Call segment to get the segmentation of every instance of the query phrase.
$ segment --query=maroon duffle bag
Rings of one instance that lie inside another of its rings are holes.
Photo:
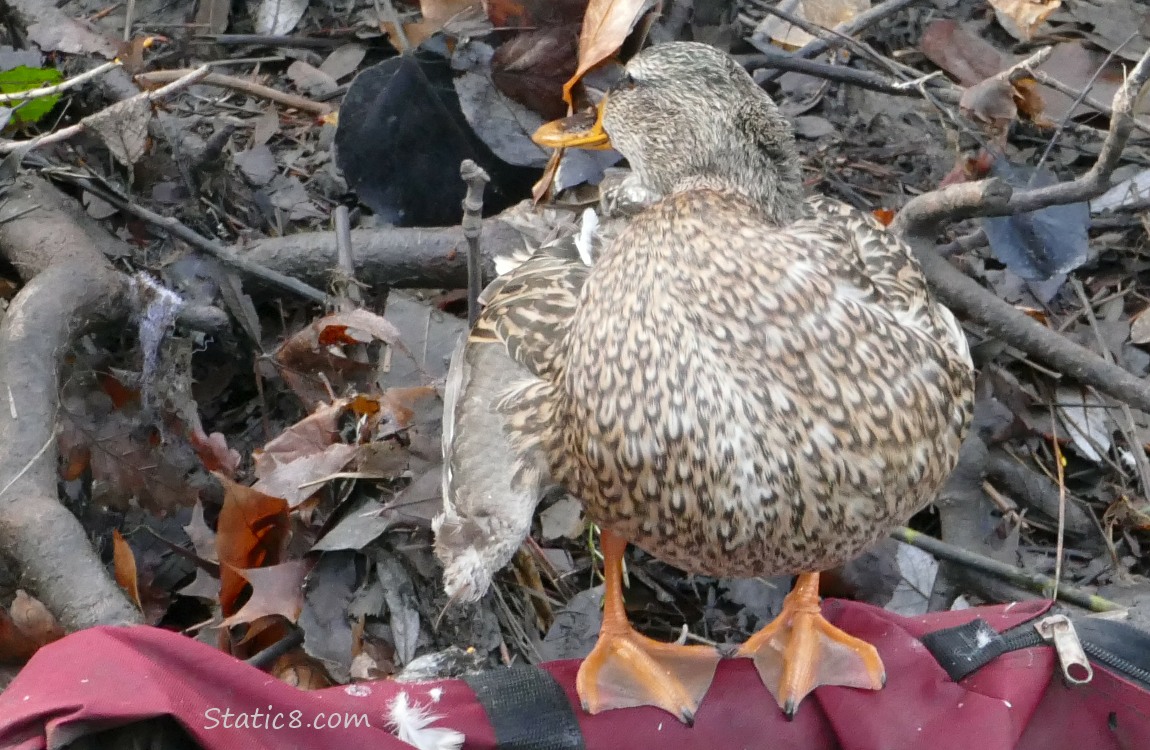
[[[828,599],[822,609],[832,624],[877,646],[887,668],[888,684],[879,692],[833,687],[818,688],[802,705],[794,721],[785,720],[747,659],[723,661],[691,728],[654,708],[625,709],[589,716],[581,710],[573,688],[578,661],[498,669],[472,677],[415,683],[367,682],[308,692],[296,689],[225,654],[180,635],[149,627],[99,628],[78,632],[40,650],[0,697],[0,748],[112,747],[114,734],[149,721],[169,727],[165,747],[240,748],[373,748],[395,750],[412,747],[398,737],[414,727],[427,747],[475,749],[558,750],[653,748],[660,750],[768,749],[931,750],[1094,750],[1150,748],[1150,636],[1120,622],[1049,615],[1050,602],[1034,601],[907,618],[863,604]],[[415,725],[396,729],[397,716]]]

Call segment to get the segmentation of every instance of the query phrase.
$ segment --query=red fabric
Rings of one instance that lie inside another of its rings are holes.
[[[657,709],[639,708],[588,716],[576,709],[588,750],[655,747],[661,750],[710,750],[717,747],[781,750],[929,748],[933,750],[1099,750],[1150,747],[1150,694],[1098,668],[1090,686],[1067,688],[1052,676],[1054,657],[1050,648],[1034,648],[1005,655],[959,684],[951,682],[918,640],[918,635],[980,617],[1000,631],[1042,614],[1048,602],[1032,602],[907,619],[866,605],[832,600],[824,603],[824,614],[841,628],[876,645],[887,667],[888,683],[881,692],[822,687],[803,703],[794,722],[785,721],[748,660],[725,660],[690,729]],[[388,731],[385,718],[389,702],[401,691],[443,717],[437,724],[464,732],[469,750],[494,749],[494,735],[470,688],[456,679],[407,686],[387,681],[301,692],[198,642],[159,629],[139,628],[95,628],[71,635],[39,652],[0,697],[0,746],[32,750],[58,746],[87,731],[165,714],[175,717],[204,749],[368,747],[389,750],[407,748]],[[286,723],[294,710],[305,724],[319,713],[365,715],[370,726],[343,728],[210,728],[224,709],[249,716],[255,711],[282,714]],[[577,707],[574,689],[577,661],[546,664]],[[438,702],[432,702],[431,689],[443,689]]]

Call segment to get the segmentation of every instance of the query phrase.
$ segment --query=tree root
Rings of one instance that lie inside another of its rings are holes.
[[[58,405],[58,375],[61,359],[71,348],[73,341],[95,321],[123,318],[127,313],[126,299],[127,277],[114,271],[99,250],[116,241],[92,222],[76,204],[39,178],[19,178],[5,196],[5,212],[18,217],[0,225],[0,248],[28,282],[14,299],[0,328],[0,533],[0,544],[19,568],[24,585],[48,607],[67,631],[104,624],[139,623],[140,615],[108,574],[79,521],[58,501],[58,458],[55,430]]]

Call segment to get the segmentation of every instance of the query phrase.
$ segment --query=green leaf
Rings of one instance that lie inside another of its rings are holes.
[[[33,68],[25,66],[20,66],[7,71],[0,72],[0,92],[7,94],[19,92],[57,83],[63,80],[63,73],[53,68]],[[36,122],[50,111],[56,104],[60,97],[58,93],[29,100],[12,102],[9,106],[18,107],[13,114],[17,121],[24,124]]]

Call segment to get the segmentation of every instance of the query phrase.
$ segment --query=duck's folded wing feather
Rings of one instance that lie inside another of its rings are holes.
[[[544,398],[551,377],[557,370],[565,327],[574,310],[587,269],[573,249],[562,247],[546,248],[483,291],[487,305],[470,334],[462,339],[454,354],[446,383],[443,431],[443,511],[432,523],[436,533],[435,552],[445,567],[445,590],[454,598],[471,601],[485,594],[493,574],[509,561],[530,530],[534,510],[550,482],[538,436],[525,441],[522,430],[508,430],[508,422],[520,413],[539,415],[548,412],[544,404],[523,404],[524,400]]]

